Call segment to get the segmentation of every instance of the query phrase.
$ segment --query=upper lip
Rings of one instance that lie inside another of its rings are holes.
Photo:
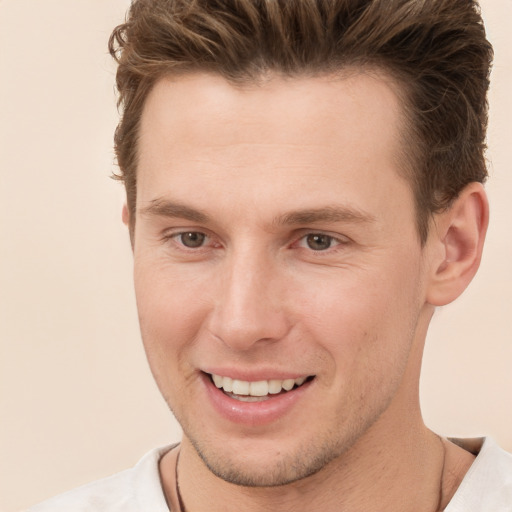
[[[308,373],[284,371],[280,369],[275,369],[243,370],[239,369],[215,367],[201,370],[205,373],[218,375],[236,380],[252,382],[268,380],[279,380],[294,379],[311,376],[312,374]]]

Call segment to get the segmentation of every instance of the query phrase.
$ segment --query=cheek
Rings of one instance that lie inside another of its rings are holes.
[[[360,376],[373,376],[376,380],[395,371],[399,372],[406,360],[414,338],[414,332],[420,309],[418,298],[417,274],[397,271],[392,273],[388,268],[387,272],[364,273],[344,275],[342,279],[323,283],[322,290],[310,295],[304,303],[304,328],[313,334],[318,344],[322,346],[335,368],[332,379],[339,379],[341,385]]]
[[[179,407],[180,397],[186,396],[186,391],[197,378],[196,370],[191,366],[189,354],[199,336],[199,332],[206,313],[205,301],[199,290],[171,272],[163,272],[154,264],[146,265],[136,259],[135,264],[134,280],[141,335],[148,362],[156,382],[163,396],[172,409]]]
[[[149,358],[154,352],[163,356],[171,351],[173,356],[196,339],[208,309],[205,293],[197,280],[189,278],[172,271],[159,269],[158,264],[146,264],[136,260],[134,276],[136,299],[142,336]]]

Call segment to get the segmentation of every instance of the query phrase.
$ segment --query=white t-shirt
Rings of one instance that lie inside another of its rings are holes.
[[[169,512],[160,479],[159,468],[159,460],[172,446],[152,450],[143,457],[133,468],[125,470],[112,476],[98,480],[69,491],[29,508],[26,512]]]
[[[132,468],[107,478],[96,481],[55,497],[31,508],[26,512],[169,512],[159,476],[159,459],[173,447],[166,447],[153,450],[147,454]],[[452,499],[444,512],[512,512],[512,455],[500,449],[492,439],[485,438],[479,453]],[[465,445],[464,441],[453,440],[458,444]]]
[[[444,512],[512,512],[512,454],[505,452],[490,438],[485,438],[478,454],[463,480]],[[464,447],[462,439],[459,444]]]

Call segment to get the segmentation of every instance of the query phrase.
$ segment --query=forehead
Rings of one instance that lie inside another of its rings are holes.
[[[257,215],[263,191],[272,206],[279,203],[282,213],[297,206],[294,200],[299,193],[303,207],[318,207],[320,203],[341,202],[355,204],[358,209],[374,209],[368,213],[375,217],[393,201],[393,187],[405,187],[399,172],[400,134],[402,112],[394,81],[385,75],[358,71],[340,77],[329,76],[294,78],[272,77],[260,83],[237,86],[216,75],[201,73],[160,79],[148,97],[142,116],[140,133],[137,204],[146,203],[167,195],[181,194],[185,197],[208,202],[208,197],[216,196],[216,204],[242,208],[246,204],[253,204],[252,214]]]
[[[375,141],[396,148],[396,137],[402,112],[395,92],[399,87],[395,81],[384,73],[359,70],[348,70],[342,75],[324,75],[316,77],[292,77],[270,76],[257,83],[234,84],[215,74],[193,73],[162,78],[156,84],[147,98],[142,117],[141,135],[143,140],[145,132],[154,135],[157,129],[163,134],[174,135],[175,144],[187,144],[204,145],[206,139],[212,144],[266,143],[271,138],[277,142],[310,144],[323,141],[333,148],[343,142],[363,140],[373,126],[388,125],[391,130],[386,138],[384,133]],[[339,131],[345,122],[357,117],[359,122],[346,125],[343,133],[333,133],[328,126],[334,124]]]

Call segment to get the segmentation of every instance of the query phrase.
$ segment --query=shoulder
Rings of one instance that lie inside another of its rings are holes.
[[[486,512],[490,511],[497,512],[512,512],[512,455],[502,450],[490,437],[480,440],[481,447],[473,463],[446,509],[446,512]],[[453,440],[459,445],[466,448],[464,440]],[[476,444],[470,440],[468,444]]]
[[[158,465],[160,458],[174,446],[168,446],[155,449],[146,454],[133,468],[123,471],[112,476],[95,481],[59,495],[30,508],[25,512],[91,512],[95,511],[108,512],[140,512],[150,510],[154,512],[169,512],[160,481]]]

